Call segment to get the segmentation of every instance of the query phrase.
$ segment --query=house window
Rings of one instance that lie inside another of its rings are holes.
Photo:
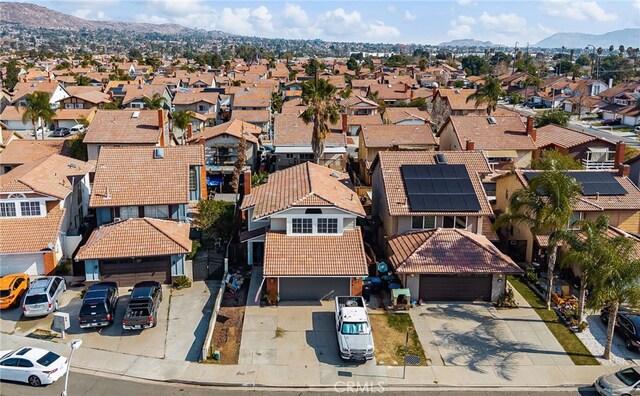
[[[207,106],[203,105],[198,105],[198,112],[203,112],[207,111]]]
[[[314,159],[314,155],[312,154],[300,154],[299,156],[300,160],[312,160]]]
[[[455,221],[455,228],[460,229],[466,229],[467,227],[467,217],[460,217],[456,216]]]
[[[65,109],[72,109],[74,108],[74,104],[72,103],[66,103],[65,105]]]
[[[1,203],[0,204],[0,217],[16,217],[16,210],[15,203],[11,202],[3,202]]]
[[[169,218],[169,210],[168,205],[155,205],[151,206],[145,206],[144,213],[145,217],[148,217],[160,219],[165,219]]]
[[[77,103],[76,105],[76,109],[84,109],[84,104],[82,103]]]
[[[318,228],[317,232],[319,233],[334,234],[338,234],[338,218],[319,218],[317,226]]]
[[[579,228],[575,226],[575,223],[581,220],[581,212],[573,212],[572,217],[569,222],[569,228],[572,229],[577,229]]]
[[[292,233],[301,234],[309,234],[313,232],[312,227],[313,229],[313,220],[309,218],[293,218],[292,221]]]
[[[412,229],[431,229],[435,228],[435,225],[436,221],[435,216],[413,216],[412,219]]]
[[[40,203],[36,201],[37,202],[22,202],[20,203],[22,216],[40,216],[41,212],[40,207]]]
[[[197,189],[197,177],[196,170],[195,168],[191,168],[189,171],[189,190],[192,191],[196,191]]]
[[[131,218],[135,218],[139,217],[139,210],[137,206],[122,206],[124,207],[120,207],[120,215],[119,217],[123,220]]]

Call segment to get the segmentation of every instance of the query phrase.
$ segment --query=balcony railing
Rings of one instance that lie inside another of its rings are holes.
[[[615,161],[611,160],[597,161],[596,160],[582,159],[582,164],[586,170],[613,169],[615,164]]]

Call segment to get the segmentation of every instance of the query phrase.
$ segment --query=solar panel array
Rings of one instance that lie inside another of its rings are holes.
[[[613,172],[591,171],[586,172],[566,172],[567,175],[572,177],[582,185],[582,195],[589,196],[601,195],[605,196],[626,195],[628,192],[619,183],[615,178]],[[535,172],[525,172],[525,176],[529,181],[540,173]]]
[[[476,193],[468,173],[464,165],[437,164],[433,165],[401,165],[401,173],[411,210],[417,212],[475,212],[481,209]]]

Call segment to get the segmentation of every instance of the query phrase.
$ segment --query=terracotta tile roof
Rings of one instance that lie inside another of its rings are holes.
[[[626,92],[636,92],[640,91],[640,82],[636,82],[632,81],[632,82],[621,83],[614,86],[606,90],[599,93],[598,95],[602,98],[612,98]]]
[[[482,229],[481,231],[483,236],[485,236],[489,241],[494,242],[499,242],[499,238],[496,232],[492,229],[493,224],[490,218],[489,217],[485,217],[484,219],[483,217]]]
[[[73,94],[70,96],[78,98],[90,103],[96,104],[107,103],[112,103],[109,95],[104,93],[97,90],[92,90],[94,91],[81,92]]]
[[[185,254],[191,251],[191,242],[189,238],[190,228],[189,224],[173,221],[148,218],[131,218],[126,220],[104,225],[93,231],[86,243],[79,250],[75,258],[79,260],[133,257],[162,256],[176,254]]]
[[[189,166],[205,166],[204,147],[200,145],[164,147],[164,158],[153,158],[155,147],[151,146],[123,147],[103,147],[100,152],[97,163],[90,203],[90,207],[105,207],[135,205],[185,204],[189,202]]]
[[[536,145],[540,148],[553,145],[566,149],[591,142],[600,142],[614,145],[614,143],[587,134],[583,132],[577,131],[554,124],[550,124],[537,129],[537,134]]]
[[[38,140],[20,139],[11,141],[0,154],[0,165],[12,165],[23,164],[43,158],[53,154],[62,154],[66,152],[65,147],[66,140],[58,139]]]
[[[217,104],[218,96],[219,96],[217,92],[184,92],[178,91],[172,101],[173,105],[187,105],[194,104],[200,102],[205,102],[213,105]]]
[[[93,166],[85,162],[56,154],[54,154],[29,163],[21,165],[0,176],[0,192],[27,192],[31,191],[60,199],[65,199],[72,190],[72,183],[78,183],[82,177],[93,170]]]
[[[267,232],[265,237],[264,276],[300,276],[364,276],[368,273],[366,256],[364,250],[362,235],[359,227],[353,230],[345,230],[342,235],[330,235],[314,236],[304,235],[298,236],[290,235],[280,232]]]
[[[124,110],[98,110],[90,124],[84,142],[93,144],[106,143],[157,144],[160,138],[161,130],[159,126],[159,121],[158,110],[148,110],[126,109]],[[165,124],[169,121],[165,110]],[[138,114],[138,118],[134,118],[134,113]]]
[[[164,96],[167,89],[166,85],[160,84],[129,84],[131,85],[125,86],[126,92],[122,102],[123,105],[126,105],[131,102],[137,99],[148,98],[152,98],[156,94]]]
[[[232,112],[232,117],[248,122],[253,122],[268,123],[271,115],[269,110],[243,110],[234,109]]]
[[[398,83],[394,84],[371,84],[368,91],[373,93],[378,92],[378,98],[382,100],[406,100],[410,99],[410,89],[408,89],[404,83]]]
[[[233,104],[233,108],[240,107],[265,107],[265,108],[270,106],[271,94],[272,90],[267,88],[247,87],[239,91],[234,93]]]
[[[0,254],[11,253],[33,253],[47,250],[50,243],[56,244],[64,216],[65,211],[58,206],[49,211],[45,217],[34,217],[6,218],[0,219]]]
[[[245,138],[247,141],[258,144],[258,138],[255,136],[262,134],[262,129],[250,123],[237,119],[232,119],[232,120],[216,126],[204,128],[203,132],[196,134],[194,134],[192,138],[188,140],[191,143],[196,142],[202,139],[208,140],[221,135],[225,134],[233,136],[239,139],[241,138],[243,132],[246,133]]]
[[[535,143],[532,139],[526,132],[526,127],[519,116],[494,116],[495,124],[491,124],[486,116],[480,116],[468,115],[466,116],[450,116],[448,123],[452,124],[460,147],[466,147],[466,141],[474,141],[476,150],[532,150],[536,149]],[[440,130],[441,134],[445,127]]]
[[[351,81],[351,85],[353,89],[367,88],[373,84],[378,84],[378,81],[374,79],[354,79]]]
[[[639,117],[640,115],[640,107],[637,103],[633,103],[633,104],[626,106],[618,112],[622,115],[632,117]]]
[[[12,94],[12,104],[22,99],[26,96],[36,91],[43,91],[48,93],[52,95],[56,89],[61,86],[56,82],[51,82],[47,81],[41,82],[36,82],[33,81],[29,82],[18,82],[14,87]]]
[[[348,175],[311,162],[307,162],[276,172],[270,175],[267,183],[254,188],[251,194],[244,197],[240,210],[246,210],[253,207],[253,219],[257,219],[297,206],[318,206],[335,207],[360,216],[365,216],[364,209],[353,189]]]
[[[431,120],[431,117],[427,111],[421,110],[416,107],[405,107],[393,108],[391,107],[386,109],[383,116],[393,124],[404,121],[415,120],[421,120],[428,124]]]
[[[487,105],[480,105],[476,108],[476,101],[471,99],[468,103],[466,99],[476,91],[475,89],[439,89],[438,92],[440,96],[444,98],[448,102],[449,106],[453,110],[471,110],[486,111]]]
[[[436,142],[431,128],[428,124],[418,125],[400,125],[389,124],[385,125],[373,125],[362,127],[360,136],[365,146],[370,148],[375,147],[389,148],[393,146],[401,146],[405,145],[412,146],[435,146]]]
[[[523,272],[512,260],[493,245],[485,236],[458,229],[449,229],[439,228],[434,230],[413,232],[390,238],[388,242],[392,252],[390,262],[395,268],[397,273],[406,274],[457,274],[466,273],[489,274],[499,273],[518,274]]]
[[[381,151],[370,168],[381,167],[383,182],[382,186],[373,185],[374,189],[384,189],[389,208],[388,208],[390,216],[426,215],[444,215],[451,214],[475,216],[485,216],[493,214],[481,181],[479,174],[490,174],[491,170],[485,156],[479,151]],[[436,164],[435,154],[445,154],[447,164],[460,164],[465,165],[481,208],[479,212],[419,212],[411,211],[400,169],[401,165],[419,165]]]
[[[2,129],[0,132],[2,138],[0,142],[0,146],[2,146],[6,147],[10,141],[17,140],[22,140],[23,138],[21,135],[16,132],[15,131]],[[1,158],[0,160],[0,164],[2,163]],[[0,155],[0,159],[1,157],[2,159],[2,155]],[[21,155],[24,153],[20,153]]]
[[[7,121],[22,121],[22,116],[24,112],[24,107],[6,106],[4,110],[0,114],[0,120]],[[28,123],[29,127],[32,128],[31,122],[29,120]]]
[[[375,125],[383,125],[383,121],[380,114],[372,114],[370,115],[347,115],[347,121],[348,125],[372,126]]]
[[[344,99],[340,102],[340,107],[348,108],[353,106],[358,107],[369,108],[373,107],[378,108],[379,106],[377,103],[369,99],[365,96],[357,95],[352,95],[351,97]],[[368,106],[354,106],[359,103],[363,103]]]
[[[67,109],[61,108],[56,111],[56,113],[53,118],[53,120],[74,120],[78,122],[82,119],[87,119],[92,112],[93,112],[93,108],[85,109]]]
[[[313,130],[313,124],[307,124],[296,114],[276,114],[274,117],[274,137],[273,141],[275,146],[310,146]],[[330,126],[331,130],[335,132],[328,135],[326,139],[326,147],[346,146],[345,136],[342,134],[340,122],[339,123]]]

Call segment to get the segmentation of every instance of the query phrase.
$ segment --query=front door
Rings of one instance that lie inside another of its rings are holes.
[[[253,242],[252,255],[252,261],[254,265],[261,266],[263,262],[264,252],[264,242]]]

